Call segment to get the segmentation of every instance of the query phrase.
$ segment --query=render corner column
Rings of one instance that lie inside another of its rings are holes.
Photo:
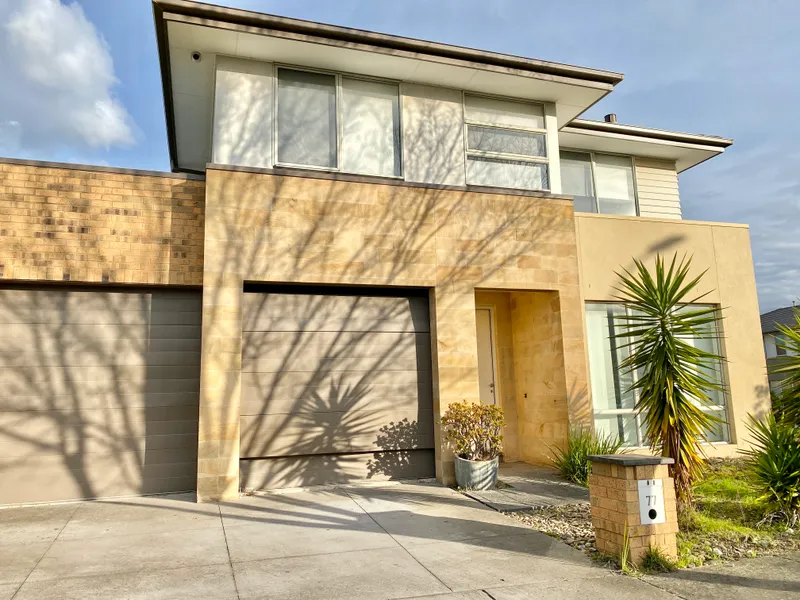
[[[243,280],[239,275],[230,273],[213,273],[205,272],[204,279],[202,316],[203,321],[202,336],[198,440],[197,497],[198,502],[228,501],[239,497],[240,422],[242,336],[242,310]]]

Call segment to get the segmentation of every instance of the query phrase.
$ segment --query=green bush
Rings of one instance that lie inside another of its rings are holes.
[[[564,478],[583,486],[587,486],[591,469],[591,465],[588,457],[592,455],[607,454],[614,454],[620,449],[622,442],[617,436],[598,434],[589,428],[579,427],[572,427],[569,433],[566,448],[550,447],[554,455],[552,462]]]
[[[748,424],[748,428],[753,438],[753,448],[743,451],[767,503],[772,512],[768,517],[785,521],[790,527],[794,527],[800,519],[800,428],[785,422],[777,421],[773,415],[768,415],[764,421],[758,421],[751,416]]]
[[[502,430],[505,424],[503,410],[497,405],[487,405],[463,401],[450,404],[441,421],[446,439],[454,444],[456,455],[464,459],[478,461],[490,460],[500,455],[502,448]]]

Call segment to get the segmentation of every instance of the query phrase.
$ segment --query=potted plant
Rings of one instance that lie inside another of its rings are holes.
[[[484,490],[494,488],[497,482],[499,466],[499,458],[502,448],[502,429],[504,425],[504,417],[502,409],[498,406],[462,401],[450,405],[441,420],[445,438],[455,446],[455,473],[458,486],[465,489]]]

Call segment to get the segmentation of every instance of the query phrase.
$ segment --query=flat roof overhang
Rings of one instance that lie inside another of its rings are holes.
[[[562,127],[608,94],[624,77],[617,73],[485,51],[217,6],[188,0],[153,0],[153,8],[160,60],[172,170],[189,171],[203,170],[210,148],[211,104],[214,77],[212,64],[194,63],[188,58],[193,51],[324,69],[511,97],[555,103],[558,126]]]
[[[593,120],[575,119],[559,131],[559,144],[561,148],[597,151],[655,158],[675,161],[677,171],[682,172],[721,153],[728,147],[733,144],[733,140],[722,137],[675,132]]]

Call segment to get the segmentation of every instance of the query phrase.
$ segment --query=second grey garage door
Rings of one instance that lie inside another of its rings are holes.
[[[430,328],[427,296],[392,296],[340,292],[334,293],[299,293],[249,292],[244,294],[241,417],[241,472],[243,489],[266,489],[346,482],[361,479],[397,479],[433,477],[434,471]]]
[[[52,287],[0,289],[0,504],[49,501],[194,490],[196,485],[196,471],[200,346],[201,296],[199,292]]]

